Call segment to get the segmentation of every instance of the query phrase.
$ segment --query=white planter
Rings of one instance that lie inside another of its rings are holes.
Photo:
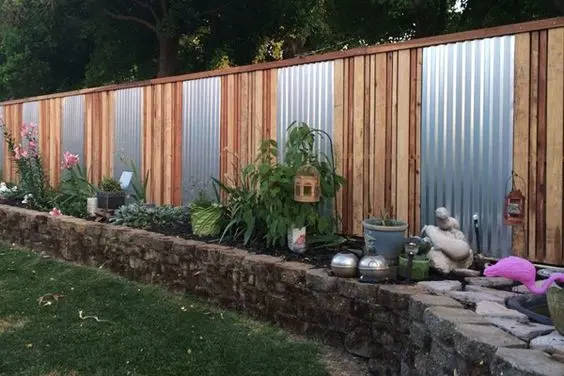
[[[288,230],[288,246],[290,250],[296,253],[303,254],[306,250],[306,226],[301,228],[292,228]]]
[[[97,205],[98,207],[97,201],[97,197],[89,197],[91,198],[87,198],[87,214],[93,217],[96,215]]]

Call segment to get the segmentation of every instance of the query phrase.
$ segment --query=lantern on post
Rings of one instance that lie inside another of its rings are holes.
[[[320,175],[317,169],[311,165],[307,164],[300,167],[296,173],[294,180],[294,201],[304,203],[315,203],[320,201]]]
[[[525,213],[525,197],[521,191],[522,190],[517,189],[515,182],[515,177],[521,178],[524,182],[523,178],[522,178],[512,171],[511,181],[512,185],[511,190],[507,195],[505,199],[504,206],[504,224],[511,226],[517,225],[521,225],[524,223]]]

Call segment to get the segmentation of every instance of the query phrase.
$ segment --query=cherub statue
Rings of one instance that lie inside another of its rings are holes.
[[[435,210],[436,225],[427,225],[422,228],[422,236],[426,242],[430,243],[432,246],[427,255],[431,267],[442,273],[447,274],[457,269],[466,269],[470,267],[473,261],[473,252],[464,234],[460,229],[459,223],[455,218],[451,217],[449,212],[445,207],[440,207]]]

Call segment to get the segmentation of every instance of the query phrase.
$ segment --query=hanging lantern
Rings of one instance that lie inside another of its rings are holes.
[[[516,174],[512,171],[512,178],[511,176],[512,185],[512,189],[507,195],[505,199],[504,208],[504,224],[512,226],[517,225],[521,225],[524,223],[525,213],[525,197],[521,191],[516,188],[515,181]]]
[[[294,180],[294,198],[295,202],[310,203],[320,202],[320,176],[318,171],[315,167],[308,164],[300,167],[296,173]]]

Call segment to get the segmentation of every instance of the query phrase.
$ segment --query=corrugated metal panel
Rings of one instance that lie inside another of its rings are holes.
[[[37,124],[39,123],[39,102],[35,101],[37,102],[27,102],[23,103],[23,110],[22,119],[23,123],[28,124],[30,123]]]
[[[333,137],[333,117],[334,89],[333,76],[334,66],[333,61],[283,68],[278,70],[277,127],[277,137],[281,158],[283,153],[283,147],[287,139],[287,128],[293,121],[301,121],[307,123],[310,127],[323,130]],[[330,152],[329,141],[324,137],[320,142],[319,150],[323,151],[330,158]]]
[[[63,99],[62,120],[62,153],[68,151],[74,154],[79,154],[81,159],[84,160],[84,108],[84,95],[78,95],[76,96],[66,97]]]
[[[476,213],[480,216],[482,250],[491,256],[502,257],[511,254],[511,229],[503,224],[503,203],[506,192],[506,183],[512,172],[513,126],[514,36],[501,37],[425,48],[423,52],[421,158],[421,218],[423,224],[434,224],[434,208],[446,206],[460,222],[462,229],[475,247],[476,243],[473,231],[472,216]]]
[[[200,191],[212,194],[211,177],[219,177],[220,161],[220,140],[221,82],[219,77],[208,78],[183,82],[183,154],[182,158],[183,168],[183,198],[185,202],[189,202],[197,197]]]
[[[114,176],[117,180],[124,170],[132,170],[128,161],[133,161],[140,172],[141,166],[143,123],[142,119],[143,113],[143,92],[142,88],[126,89],[115,91],[115,108],[114,143],[115,150],[114,161]]]

